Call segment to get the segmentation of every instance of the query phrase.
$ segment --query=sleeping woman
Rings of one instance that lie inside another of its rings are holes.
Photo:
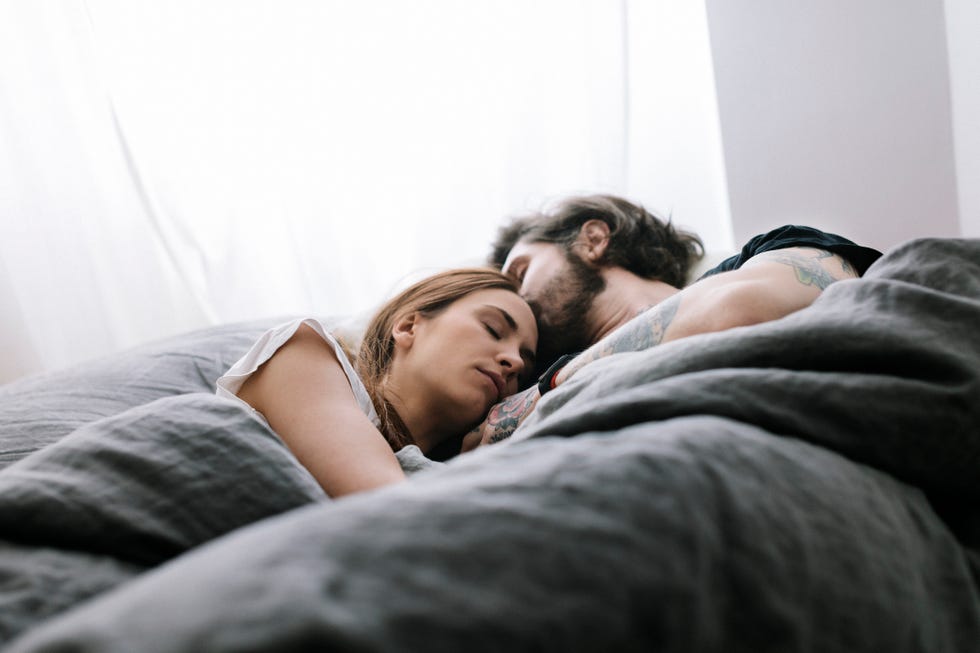
[[[268,331],[218,382],[218,395],[237,398],[259,413],[332,498],[404,480],[404,474],[394,452],[413,443],[425,454],[480,423],[494,404],[517,391],[523,376],[532,372],[537,333],[534,317],[513,280],[489,268],[446,271],[418,282],[386,303],[369,322],[354,367],[339,342],[315,318],[298,319]]]

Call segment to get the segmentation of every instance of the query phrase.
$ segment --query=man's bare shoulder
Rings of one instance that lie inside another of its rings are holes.
[[[747,277],[768,271],[785,272],[787,267],[793,272],[798,283],[808,286],[814,286],[822,290],[835,281],[859,277],[858,272],[846,259],[839,255],[825,250],[811,247],[792,247],[783,249],[771,250],[757,254],[750,259],[738,270],[733,270],[730,274]],[[742,275],[735,274],[743,271]]]

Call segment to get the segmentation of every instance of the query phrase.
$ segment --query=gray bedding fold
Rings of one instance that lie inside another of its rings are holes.
[[[274,650],[427,651],[966,651],[980,636],[977,599],[960,548],[918,491],[822,449],[721,418],[692,417],[569,438],[537,438],[469,456],[404,486],[295,511],[223,538],[45,625],[10,651],[270,651]]]
[[[8,566],[0,576],[0,637],[6,639],[39,621],[40,617],[58,612],[210,540],[248,524],[327,497],[272,432],[235,402],[206,394],[189,394],[161,399],[85,425],[55,443],[0,471],[0,533],[8,551],[0,554],[0,565]],[[32,548],[42,555],[30,556]]]
[[[288,510],[289,499],[250,512],[231,487],[281,454],[272,435],[256,432],[242,441],[216,434],[215,457],[226,447],[240,465],[217,474],[222,491],[210,493],[205,467],[165,478],[163,488],[203,478],[188,502],[140,502],[140,545],[115,548],[79,519],[56,541],[57,512],[37,556],[72,550],[107,560],[93,587],[111,587],[113,579],[132,579],[51,619],[39,620],[9,651],[242,651],[297,650],[544,651],[974,651],[980,641],[980,598],[967,547],[977,524],[980,426],[980,241],[926,240],[896,248],[871,268],[864,279],[835,284],[811,307],[778,322],[699,338],[596,362],[541,402],[538,414],[507,442],[468,454],[397,487]],[[253,487],[294,487],[297,504],[306,501],[302,477],[283,462]],[[25,526],[15,544],[0,551],[0,570],[17,560],[30,563],[31,526]],[[0,472],[32,469],[78,433]],[[211,537],[218,537],[147,572],[142,570]],[[85,464],[94,497],[104,475]],[[26,518],[13,504],[4,532]],[[134,446],[145,447],[139,429],[123,429]],[[16,595],[12,570],[0,600]],[[228,532],[263,515],[289,511]],[[174,422],[200,419],[179,413]]]
[[[216,380],[245,352],[264,330],[282,320],[262,320],[203,329],[76,365],[66,369],[38,375],[0,386],[0,469],[58,440],[81,426],[164,397],[197,392],[213,392]]]

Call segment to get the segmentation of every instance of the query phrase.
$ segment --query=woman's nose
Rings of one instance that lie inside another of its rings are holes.
[[[517,348],[509,349],[502,351],[498,359],[503,370],[505,377],[517,377],[524,371],[524,361]]]

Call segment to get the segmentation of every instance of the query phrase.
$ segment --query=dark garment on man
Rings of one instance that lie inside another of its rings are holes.
[[[856,269],[858,275],[863,275],[867,268],[883,254],[879,251],[859,245],[843,237],[805,226],[787,225],[754,237],[745,244],[740,253],[726,259],[703,274],[700,279],[722,272],[738,269],[751,258],[757,254],[768,251],[796,247],[806,247],[824,250],[840,256]]]

